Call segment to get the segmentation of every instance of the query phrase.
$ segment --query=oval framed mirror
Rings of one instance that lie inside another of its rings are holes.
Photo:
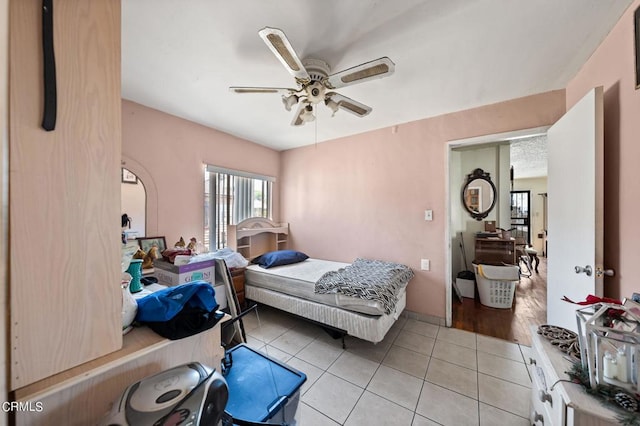
[[[490,174],[477,167],[472,173],[467,175],[467,179],[462,191],[462,201],[463,205],[469,214],[475,219],[479,221],[487,217],[496,204],[497,192],[496,188],[490,177]]]

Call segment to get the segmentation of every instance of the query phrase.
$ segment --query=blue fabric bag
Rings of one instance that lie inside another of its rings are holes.
[[[175,340],[195,334],[213,327],[225,314],[216,312],[219,306],[215,298],[215,291],[212,285],[204,281],[197,281],[190,283],[164,289],[153,293],[138,300],[138,309],[136,317],[136,321],[146,324],[156,332],[164,337]]]

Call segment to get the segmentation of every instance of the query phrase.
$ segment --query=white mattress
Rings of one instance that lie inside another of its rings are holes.
[[[321,278],[324,273],[346,267],[349,263],[344,263],[310,258],[302,262],[290,265],[279,266],[266,269],[256,265],[250,265],[245,272],[246,289],[253,286],[271,290],[315,302],[370,315],[384,315],[384,306],[378,301],[362,299],[357,297],[346,296],[338,293],[334,294],[315,294],[315,282]],[[248,291],[246,297],[252,298]]]
[[[406,305],[406,291],[401,293],[393,313],[388,315],[367,315],[308,300],[260,287],[249,285],[245,287],[245,295],[248,299],[318,322],[343,330],[349,335],[375,343],[382,341],[388,331],[399,317]]]

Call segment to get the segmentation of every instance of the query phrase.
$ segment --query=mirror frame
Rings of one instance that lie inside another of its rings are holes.
[[[496,187],[492,181],[489,173],[477,167],[473,172],[467,175],[467,179],[462,189],[461,196],[462,203],[465,209],[470,215],[473,218],[480,221],[488,216],[495,206],[497,198],[497,191]],[[493,192],[493,198],[489,208],[481,212],[477,212],[470,209],[465,202],[465,193],[471,182],[472,182],[478,179],[485,180],[490,186]]]

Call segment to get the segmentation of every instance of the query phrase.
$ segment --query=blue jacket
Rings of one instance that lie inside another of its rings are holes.
[[[164,289],[153,293],[138,300],[138,309],[136,317],[136,321],[143,322],[154,322],[167,321],[172,319],[186,306],[194,308],[200,308],[208,312],[211,312],[219,307],[215,299],[215,291],[212,285],[204,281],[195,281],[190,283]]]

